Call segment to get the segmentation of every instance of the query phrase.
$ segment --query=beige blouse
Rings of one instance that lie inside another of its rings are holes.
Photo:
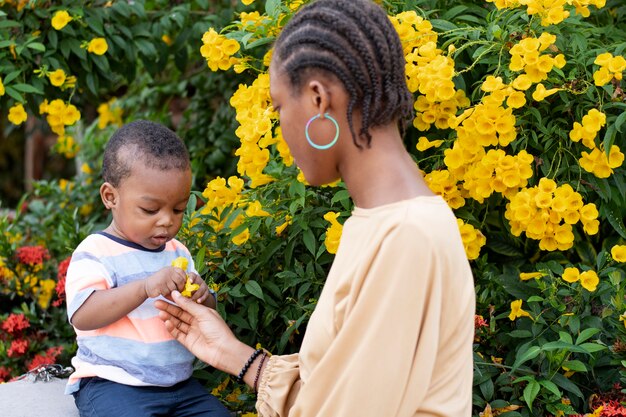
[[[344,416],[373,417],[415,416],[462,417],[471,415],[472,393],[472,344],[474,332],[475,297],[473,279],[460,236],[455,216],[442,198],[438,196],[416,198],[371,209],[356,208],[345,223],[339,248],[316,308],[310,319],[299,354],[271,357],[260,381],[256,406],[260,417]]]

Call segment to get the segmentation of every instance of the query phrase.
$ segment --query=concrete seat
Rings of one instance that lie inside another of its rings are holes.
[[[2,384],[0,384],[0,416],[5,417],[78,417],[79,415],[72,396],[64,394],[67,379],[52,378],[48,381],[40,381],[32,382],[26,378],[21,380]]]

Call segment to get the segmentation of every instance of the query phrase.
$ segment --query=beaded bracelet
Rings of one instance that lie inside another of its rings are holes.
[[[257,370],[253,385],[253,389],[255,393],[258,392],[258,384],[261,371],[261,370],[266,359],[268,355],[264,352]]]
[[[263,352],[263,349],[259,348],[251,355],[239,373],[236,379],[236,380],[239,384],[243,383],[243,379],[245,375],[252,363],[256,358],[257,356]]]

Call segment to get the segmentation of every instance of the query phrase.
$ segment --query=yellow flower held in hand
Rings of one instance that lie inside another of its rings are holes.
[[[15,125],[19,125],[27,120],[27,114],[22,104],[17,103],[9,109],[8,120]]]
[[[613,259],[617,262],[623,263],[626,262],[626,245],[615,245],[611,250],[611,255]]]
[[[197,284],[193,284],[190,279],[188,274],[187,276],[187,280],[185,284],[185,287],[181,294],[182,295],[189,298],[200,286]],[[179,268],[185,271],[188,265],[188,260],[184,257],[178,257],[172,261],[171,266]]]
[[[510,305],[511,311],[509,315],[509,319],[513,322],[516,318],[523,317],[531,317],[530,313],[529,313],[521,308],[522,304],[522,300],[521,299],[513,301]]]
[[[60,10],[55,13],[51,21],[52,26],[56,30],[60,30],[64,28],[69,22],[73,20],[73,19],[69,14],[68,12],[64,10]]]
[[[91,53],[93,53],[97,55],[103,55],[107,52],[108,48],[108,45],[106,39],[102,38],[93,38],[89,43],[87,47],[87,51]]]

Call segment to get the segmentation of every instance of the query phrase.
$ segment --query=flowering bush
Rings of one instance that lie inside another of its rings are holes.
[[[473,2],[421,1],[384,3],[404,45],[408,88],[415,94],[415,118],[406,140],[432,189],[443,196],[455,210],[469,259],[474,261],[478,306],[475,352],[475,413],[485,416],[593,414],[599,416],[614,412],[594,399],[610,394],[623,377],[624,309],[625,173],[622,154],[626,101],[622,81],[626,34],[618,22],[626,10],[618,1],[519,1],[477,5]],[[280,352],[298,349],[298,333],[311,311],[340,236],[341,221],[352,208],[342,184],[311,190],[293,165],[268,94],[269,42],[303,1],[265,1],[263,11],[245,11],[226,29],[209,28],[201,52],[210,71],[232,70],[255,75],[253,81],[240,85],[229,102],[237,110],[238,176],[211,180],[199,198],[207,201],[200,210],[188,210],[188,227],[182,234],[197,251],[221,297],[226,317],[248,341],[260,340]],[[276,319],[283,321],[282,336],[264,332]]]

